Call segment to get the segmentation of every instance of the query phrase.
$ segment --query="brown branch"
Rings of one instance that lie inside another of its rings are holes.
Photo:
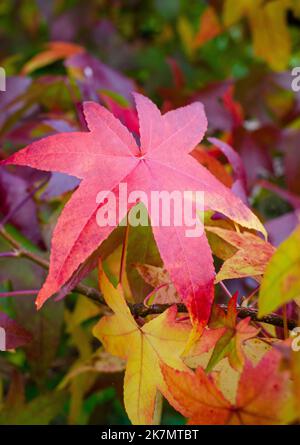
[[[239,318],[245,318],[250,317],[254,321],[261,322],[273,325],[279,327],[283,327],[284,323],[283,319],[277,314],[272,314],[262,317],[258,317],[257,309],[254,308],[237,306],[237,310]],[[172,305],[166,304],[154,304],[146,307],[143,303],[137,304],[129,305],[131,312],[134,316],[145,317],[149,315],[159,314],[163,312]],[[178,312],[185,313],[187,312],[187,307],[183,304],[177,304]],[[293,320],[288,320],[288,326],[290,330],[294,329],[297,325],[297,322]],[[219,304],[220,307],[227,312],[227,306],[224,304]]]
[[[15,257],[23,257],[28,259],[45,269],[49,269],[49,262],[37,254],[24,249],[18,241],[17,241],[2,227],[0,230],[0,234],[15,250]],[[256,308],[238,306],[237,309],[239,318],[244,318],[249,317],[254,321],[261,322],[284,328],[284,319],[278,315],[273,313],[263,317],[258,317],[258,312]],[[141,317],[143,318],[149,315],[157,315],[163,312],[172,305],[166,304],[155,304],[147,306],[142,303],[137,304],[129,304],[130,312],[136,317]],[[107,306],[102,294],[96,289],[83,284],[79,284],[74,288],[74,292],[77,292],[85,296],[97,304],[103,306]],[[297,325],[296,320],[287,320],[287,325],[290,330],[294,329]],[[178,312],[183,313],[187,313],[186,305],[178,303],[177,306]],[[227,311],[227,306],[223,304],[219,305],[223,310]]]

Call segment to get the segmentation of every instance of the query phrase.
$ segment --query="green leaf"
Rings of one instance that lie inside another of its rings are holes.
[[[129,283],[135,301],[139,302],[143,300],[152,289],[152,287],[143,280],[135,266],[137,263],[142,264],[146,264],[159,267],[162,263],[153,235],[151,226],[140,226],[134,227],[130,227],[126,260],[126,270]]]
[[[54,391],[51,393],[45,394],[38,397],[29,402],[25,407],[19,410],[4,409],[0,414],[0,425],[45,425],[47,424],[62,411],[64,405],[67,399],[66,393]]]
[[[34,298],[15,299],[14,306],[16,313],[16,320],[22,324],[22,326],[32,334],[33,340],[28,344],[24,348],[27,359],[30,365],[33,379],[37,382],[41,383],[48,373],[51,365],[56,356],[61,337],[61,331],[63,323],[64,311],[64,305],[63,301],[57,302],[52,301],[47,303],[44,308],[37,312],[34,302]]]

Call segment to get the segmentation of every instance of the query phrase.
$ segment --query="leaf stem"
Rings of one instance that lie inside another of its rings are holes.
[[[127,224],[125,230],[124,238],[123,243],[122,250],[120,267],[119,276],[119,283],[123,288],[123,284],[126,267],[126,259],[128,242],[129,234],[129,224]]]
[[[20,254],[16,251],[10,251],[8,252],[0,252],[0,258],[18,257],[19,255]]]
[[[227,287],[224,283],[225,282],[221,281],[219,283],[222,288],[227,296],[231,299],[232,298],[232,294],[231,293]]]

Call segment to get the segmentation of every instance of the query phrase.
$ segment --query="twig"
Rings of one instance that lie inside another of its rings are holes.
[[[0,252],[0,258],[18,257],[16,256],[18,256],[18,252],[16,251],[12,251],[8,252]]]
[[[28,258],[29,259],[40,266],[45,269],[49,269],[49,262],[41,257],[41,256],[34,253],[28,250],[23,248],[21,244],[2,227],[0,227],[0,233],[3,238],[13,247],[17,250],[15,256]]]
[[[10,234],[8,234],[4,228],[0,228],[0,235],[18,251],[18,256],[26,258],[45,269],[49,269],[49,262],[40,256],[23,248]],[[239,318],[244,318],[249,317],[254,321],[265,323],[280,327],[284,327],[284,322],[283,318],[276,314],[272,314],[259,318],[257,309],[248,307],[244,307],[238,306],[237,309]],[[128,304],[132,314],[137,317],[145,317],[149,315],[156,315],[161,313],[173,305],[167,304],[154,304],[146,307],[142,302],[138,304]],[[98,304],[107,306],[102,294],[96,289],[79,283],[74,289],[74,291],[80,293]],[[176,305],[179,313],[186,313],[187,309],[185,305],[180,303]],[[297,325],[296,320],[287,320],[287,325],[290,330],[294,329]],[[221,304],[220,307],[227,312],[227,305]]]
[[[283,327],[284,325],[283,319],[277,314],[270,314],[266,316],[262,317],[258,317],[258,313],[256,309],[253,308],[237,306],[237,310],[239,318],[245,318],[250,317],[254,321],[261,322],[269,324],[280,327]],[[163,312],[168,309],[172,305],[166,304],[155,304],[148,306],[144,306],[144,303],[129,305],[132,314],[136,316],[143,317],[150,315],[154,315],[159,314]],[[188,311],[185,305],[180,303],[176,305],[179,312],[184,313]],[[291,330],[297,326],[297,322],[294,320],[288,320],[288,328]],[[226,312],[227,310],[227,305],[223,304],[218,305]]]
[[[122,287],[125,273],[126,265],[126,260],[128,243],[129,235],[129,225],[127,224],[125,229],[125,233],[123,243],[122,249],[121,260],[119,275],[119,283]]]
[[[30,260],[44,269],[47,270],[49,269],[49,262],[45,259],[39,255],[28,250],[22,247],[22,245],[2,227],[0,227],[0,234],[10,245],[16,249],[16,255],[14,256],[26,258]],[[83,284],[78,284],[73,290],[86,296],[90,299],[99,304],[106,305],[105,301],[102,296],[100,292],[96,289],[87,286]]]

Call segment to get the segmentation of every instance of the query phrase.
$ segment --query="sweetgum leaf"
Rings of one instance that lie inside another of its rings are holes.
[[[108,352],[121,358],[127,360],[124,384],[124,399],[126,411],[133,424],[155,424],[155,406],[159,391],[165,395],[166,389],[159,366],[164,362],[177,369],[184,370],[188,369],[184,364],[180,357],[183,352],[191,330],[190,323],[177,322],[176,317],[177,311],[176,306],[172,306],[162,314],[140,327],[131,314],[120,288],[115,289],[100,268],[99,280],[101,289],[108,305],[114,312],[114,316],[104,316],[94,330],[94,335],[99,338]]]
[[[290,381],[290,376],[288,371],[280,369],[281,355],[277,350],[273,349],[265,355],[257,365],[253,366],[251,362],[247,361],[239,380],[235,402],[231,402],[226,398],[218,387],[212,375],[206,375],[201,367],[197,368],[196,373],[179,371],[165,365],[161,366],[166,384],[171,394],[170,403],[183,415],[188,418],[190,424],[235,424],[262,425],[283,424],[291,422],[295,417]]]
[[[223,214],[237,223],[248,228],[265,232],[264,228],[255,215],[228,189],[207,170],[188,154],[199,142],[206,131],[207,123],[202,104],[197,102],[162,115],[156,106],[147,98],[139,94],[135,94],[140,128],[140,148],[132,135],[108,110],[93,102],[84,103],[84,111],[89,131],[57,134],[35,142],[6,160],[3,164],[26,165],[46,171],[56,171],[79,177],[82,181],[61,214],[53,235],[49,275],[37,298],[37,306],[41,307],[45,301],[60,289],[80,266],[113,231],[114,226],[99,227],[96,220],[97,212],[101,205],[95,201],[100,190],[114,194],[118,203],[118,184],[126,182],[128,192],[139,190],[144,191],[149,198],[153,190],[173,192],[203,191],[205,195],[205,206]],[[158,225],[153,227],[153,233],[162,259],[178,292],[189,309],[193,322],[201,330],[208,320],[214,293],[214,270],[211,252],[205,235],[198,237],[186,237],[186,226],[163,226],[160,221]],[[126,215],[126,210],[122,208],[118,219],[122,220]]]

